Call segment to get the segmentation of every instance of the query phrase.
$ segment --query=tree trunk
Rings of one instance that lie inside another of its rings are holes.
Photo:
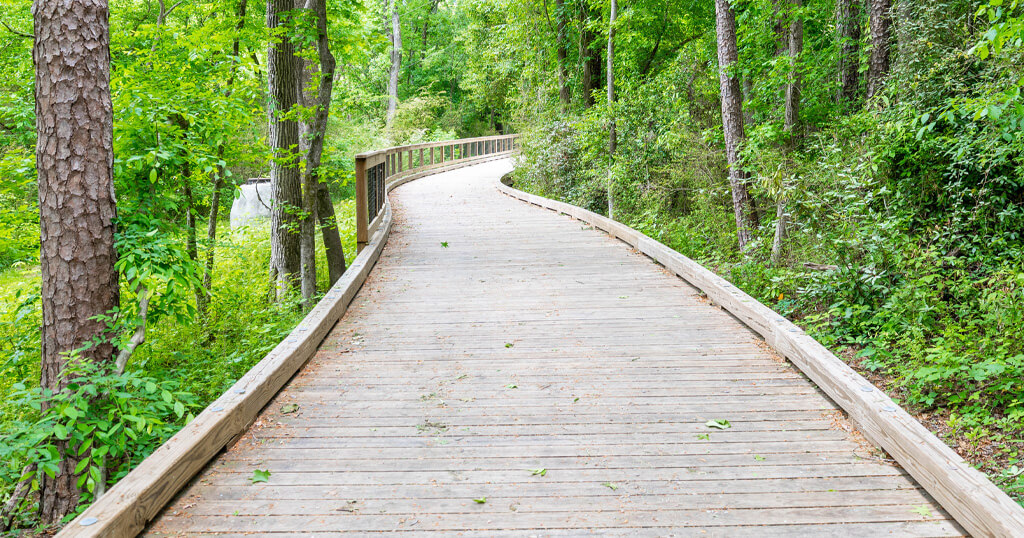
[[[400,71],[402,51],[402,43],[400,17],[397,2],[399,0],[391,0],[392,14],[392,30],[390,35],[390,39],[392,44],[391,55],[391,63],[388,86],[388,103],[386,121],[387,125],[390,126],[394,118],[397,107],[397,88]]]
[[[214,181],[207,223],[207,240],[205,266],[202,281],[203,287],[201,300],[197,305],[197,309],[201,318],[205,319],[212,294],[212,276],[214,268],[219,208],[221,197],[221,191],[224,187],[224,181],[226,174],[226,166],[219,166]],[[240,51],[240,34],[244,27],[247,8],[247,0],[239,0],[236,9],[236,24],[232,47],[232,67],[226,85],[225,97],[231,97]],[[223,160],[225,148],[222,143],[218,148],[218,159]]]
[[[268,53],[268,75],[271,100],[269,110],[270,135],[269,142],[274,155],[271,165],[271,265],[276,271],[276,295],[279,299],[287,289],[294,286],[300,271],[299,216],[302,201],[300,172],[296,152],[299,142],[298,122],[293,118],[285,119],[281,117],[297,105],[298,74],[299,62],[294,53],[294,45],[287,35],[271,41]],[[294,8],[292,0],[267,0],[267,25],[272,31],[283,26],[281,14]]]
[[[345,256],[337,224],[337,220],[328,186],[320,182],[317,195],[317,213],[326,254],[328,274],[331,287],[339,280],[346,269]]]
[[[795,148],[799,141],[801,78],[799,60],[803,50],[803,24],[801,16],[795,13],[802,5],[802,0],[790,0],[789,25],[787,35],[787,46],[790,65],[785,92],[784,123],[784,131],[789,134],[785,150],[787,157]],[[786,233],[785,198],[785,185],[783,184],[776,197],[776,213],[775,232],[771,252],[771,262],[774,266],[779,262]]]
[[[841,103],[851,103],[856,102],[859,92],[859,53],[861,34],[861,22],[862,0],[837,0],[837,10],[836,15],[837,35],[840,42],[840,52],[838,66],[838,83],[837,101]]]
[[[303,203],[304,211],[302,229],[302,293],[306,308],[312,308],[316,291],[315,246],[315,225],[322,196],[322,192],[327,193],[327,204],[330,205],[329,192],[325,188],[321,190],[319,172],[330,108],[336,61],[330,50],[327,28],[326,0],[306,0],[305,9],[311,10],[316,14],[317,28],[317,52],[320,75],[318,88],[305,105],[315,107],[314,115],[305,129],[307,133],[306,164],[303,180]],[[341,256],[341,265],[344,266],[343,252],[336,250],[327,252],[328,256]],[[333,228],[337,235],[336,223],[329,223]],[[337,265],[336,259],[333,265]]]
[[[787,45],[789,60],[789,68],[785,93],[784,120],[784,130],[790,133],[792,137],[799,124],[799,119],[801,88],[801,78],[799,62],[799,58],[803,50],[803,23],[801,17],[793,12],[802,6],[802,0],[790,0],[791,7],[795,8],[789,12],[789,26],[787,34]]]
[[[80,360],[111,361],[115,349],[104,335],[105,323],[93,319],[119,306],[118,274],[113,265],[117,257],[114,244],[116,207],[113,185],[113,117],[110,90],[109,13],[106,0],[82,0],[67,2],[37,0],[33,6],[37,145],[36,149],[40,214],[42,319],[41,388],[60,391],[69,381],[62,374],[68,361],[65,353],[79,348],[96,337],[101,343],[81,353]],[[73,471],[79,459],[65,442],[56,442],[63,456],[56,478],[44,477],[40,485],[39,510],[42,525],[54,524],[75,510],[80,495]]]
[[[867,96],[869,100],[876,96],[882,89],[890,68],[890,53],[892,37],[891,0],[869,0],[869,24],[871,35],[872,48],[869,63],[867,86]]]
[[[740,148],[744,140],[742,97],[739,78],[731,71],[738,60],[735,19],[729,0],[715,0],[716,8],[717,51],[718,55],[721,99],[721,111],[735,218],[737,227],[738,242],[740,250],[744,250],[751,237],[751,231],[756,225],[751,208],[751,199],[746,184],[748,176],[740,167]]]
[[[614,107],[616,97],[614,79],[614,48],[615,26],[617,18],[617,0],[611,0],[607,49],[606,88],[610,119],[609,126],[609,156],[613,163],[617,146],[617,128]],[[609,166],[607,191],[608,201],[608,218],[614,218],[614,198],[613,179],[611,167]]]
[[[579,46],[579,53],[582,64],[581,83],[585,108],[590,108],[596,103],[593,93],[597,88],[599,84],[601,58],[599,48],[595,48],[595,44],[599,45],[599,41],[593,30],[588,27],[592,20],[592,14],[587,5],[581,3],[579,15],[581,28]]]
[[[555,13],[557,29],[557,44],[556,48],[559,89],[559,96],[562,106],[563,111],[567,111],[571,101],[571,96],[568,83],[568,78],[566,36],[566,8],[564,4],[564,0],[555,0]]]

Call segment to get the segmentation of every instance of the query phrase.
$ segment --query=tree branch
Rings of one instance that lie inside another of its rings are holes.
[[[16,35],[24,38],[33,39],[35,38],[34,34],[21,32],[15,29],[10,26],[2,19],[0,19],[0,24],[10,32]]]

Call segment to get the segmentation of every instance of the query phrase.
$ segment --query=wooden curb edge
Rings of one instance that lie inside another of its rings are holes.
[[[313,355],[329,332],[344,314],[379,258],[389,236],[393,221],[390,199],[385,202],[382,218],[369,242],[338,281],[287,337],[246,373],[227,391],[203,410],[187,425],[163,444],[113,487],[99,500],[63,528],[56,537],[134,537],[223,449],[241,436],[264,408]],[[477,157],[413,174],[398,176],[387,183],[387,191],[419,178],[507,157],[511,152]]]
[[[572,217],[600,229],[632,246],[700,290],[761,336],[771,346],[791,361],[848,414],[870,441],[883,448],[941,504],[967,531],[976,536],[1024,537],[1024,509],[881,391],[797,326],[696,262],[632,228],[603,216],[573,205],[526,193],[507,184],[507,175],[497,182],[497,190],[516,199]]]

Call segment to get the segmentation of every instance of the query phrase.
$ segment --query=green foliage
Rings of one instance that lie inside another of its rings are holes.
[[[68,381],[65,389],[55,392],[15,384],[10,398],[23,410],[24,419],[3,424],[5,442],[0,445],[0,457],[5,463],[0,470],[0,483],[12,483],[30,478],[32,490],[37,490],[43,475],[53,477],[60,472],[60,454],[57,444],[65,444],[77,460],[75,470],[78,485],[86,494],[83,500],[87,504],[100,483],[112,484],[129,472],[132,468],[192,418],[190,410],[195,408],[195,399],[190,393],[181,391],[178,380],[153,378],[131,371],[121,374],[111,371],[110,365],[76,361],[65,372]],[[28,465],[35,465],[29,476],[24,473]]]
[[[1021,5],[1015,0],[993,1],[981,6],[960,0],[904,1],[894,11],[897,46],[887,86],[870,110],[859,110],[863,102],[836,102],[838,45],[832,3],[814,0],[778,11],[778,2],[753,0],[735,3],[740,54],[735,73],[743,82],[746,141],[741,155],[759,215],[759,225],[744,254],[738,251],[720,122],[713,20],[698,8],[634,4],[625,7],[616,43],[616,106],[572,104],[566,112],[558,102],[554,40],[542,18],[508,8],[524,21],[509,20],[507,33],[522,43],[518,58],[524,65],[539,57],[538,67],[523,67],[518,97],[524,144],[515,180],[519,187],[603,213],[610,189],[615,197],[615,217],[712,268],[761,301],[799,323],[857,367],[882,375],[891,394],[918,410],[944,417],[954,444],[1021,500],[1020,461],[1024,428],[1024,347],[1016,336],[1024,330],[1024,236],[1024,135]],[[799,126],[791,132],[784,129],[782,89],[795,71],[803,80]],[[804,50],[795,60],[778,47],[778,30],[799,17],[804,22]],[[771,256],[780,202],[788,222],[778,261]],[[615,156],[607,152],[607,125],[614,111],[619,143]],[[660,17],[676,8],[662,42],[675,44],[655,49]],[[858,61],[865,75],[868,39],[864,14]],[[575,92],[579,80],[571,70],[570,85]],[[654,56],[653,68],[645,69],[647,55]]]

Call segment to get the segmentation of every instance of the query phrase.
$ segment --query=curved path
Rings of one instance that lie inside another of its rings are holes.
[[[345,315],[310,362],[269,405],[249,433],[210,464],[146,531],[153,535],[391,532],[478,536],[626,535],[799,536],[950,536],[964,533],[910,477],[872,448],[813,385],[727,313],[703,300],[695,289],[620,242],[577,221],[501,195],[494,183],[512,165],[498,161],[417,180],[392,192],[395,226],[380,261]],[[271,471],[267,483],[249,483],[255,469]],[[729,421],[726,430],[707,426],[712,420]]]

